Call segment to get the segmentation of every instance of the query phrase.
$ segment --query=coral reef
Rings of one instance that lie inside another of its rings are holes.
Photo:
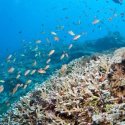
[[[6,113],[8,109],[9,111],[10,105],[19,100],[20,97],[24,96],[28,92],[34,89],[36,83],[40,84],[51,76],[55,70],[60,69],[63,64],[62,71],[63,72],[64,72],[64,68],[67,66],[63,65],[68,63],[74,59],[79,58],[82,56],[90,56],[96,53],[104,52],[114,51],[114,48],[118,48],[124,46],[125,46],[125,40],[123,36],[118,32],[110,32],[110,33],[103,37],[92,40],[83,41],[85,40],[83,40],[79,42],[74,42],[71,44],[69,42],[65,42],[62,44],[57,44],[57,42],[53,43],[52,47],[55,51],[54,55],[49,58],[48,60],[48,54],[50,51],[50,44],[48,41],[47,43],[41,42],[41,44],[37,43],[41,40],[29,42],[27,41],[24,45],[24,46],[19,49],[18,52],[11,53],[7,58],[0,58],[1,63],[0,64],[0,83],[4,88],[0,94],[0,114]],[[68,68],[66,73],[70,72],[71,67],[69,68]],[[42,68],[46,69],[46,74],[44,70],[39,70],[40,69]],[[65,73],[60,73],[60,76],[63,76]],[[17,89],[18,84],[22,85]],[[41,73],[36,73],[38,69]],[[116,61],[121,60],[118,57]],[[65,54],[65,59],[64,57]],[[14,90],[15,92],[12,91]]]
[[[89,59],[84,57],[77,59],[73,61],[67,65],[63,65],[61,69],[53,76],[49,79],[42,84],[44,85],[37,85],[34,91],[29,93],[25,96],[21,98],[19,102],[15,103],[12,107],[8,112],[8,113],[1,117],[0,121],[0,125],[120,125],[125,124],[125,82],[125,48],[120,48],[122,49],[117,50],[112,54],[106,55],[102,55],[94,56]]]

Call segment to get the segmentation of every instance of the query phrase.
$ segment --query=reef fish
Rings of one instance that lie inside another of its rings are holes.
[[[11,67],[8,71],[9,73],[13,73],[15,69],[16,68]]]
[[[68,48],[69,49],[71,49],[73,45],[71,43]]]
[[[21,75],[19,73],[16,77],[16,79],[19,79]]]
[[[4,86],[2,84],[0,87],[0,93],[3,92],[4,88]]]
[[[15,88],[13,89],[12,94],[15,94],[16,92],[20,86],[20,84],[17,84]]]
[[[55,41],[59,41],[59,37],[55,36],[54,39]]]
[[[60,70],[60,73],[63,74],[65,73],[67,69],[67,65],[66,64],[62,65],[62,66]]]
[[[31,71],[33,72],[29,73],[32,75],[37,71],[35,69]]]
[[[65,54],[62,54],[60,58],[61,61],[65,56]]]
[[[45,70],[41,69],[40,70],[39,68],[38,73],[43,74],[47,73],[46,72]]]
[[[99,23],[101,21],[99,19],[95,19],[92,23],[94,25]]]
[[[30,72],[30,70],[26,70],[28,71],[25,71],[24,75],[27,76]]]
[[[57,35],[57,33],[52,31],[51,34],[53,35]]]
[[[49,59],[45,62],[48,64],[51,60],[52,59]]]
[[[10,60],[12,57],[12,55],[9,55],[7,59],[8,60]]]
[[[54,54],[55,50],[51,50],[48,55],[50,56]]]
[[[75,33],[72,31],[68,31],[68,32],[71,36],[75,36]]]
[[[78,40],[81,36],[82,35],[76,35],[73,39],[74,41]]]
[[[46,70],[51,66],[48,65],[43,69]]]
[[[36,43],[36,44],[40,44],[41,42],[41,40],[37,40]]]

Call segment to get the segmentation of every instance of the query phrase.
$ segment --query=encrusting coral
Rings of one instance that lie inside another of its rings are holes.
[[[63,65],[61,69],[58,71],[56,75],[44,82],[42,86],[37,85],[34,91],[27,94],[26,96],[21,98],[19,102],[15,103],[15,104],[12,108],[6,115],[2,116],[0,125],[114,125],[120,125],[124,124],[125,118],[125,76],[125,49],[123,48],[114,52],[114,54],[107,55],[93,56],[90,60],[83,57],[79,59],[73,61],[67,65]]]

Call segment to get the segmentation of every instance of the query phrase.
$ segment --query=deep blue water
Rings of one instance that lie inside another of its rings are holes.
[[[11,65],[14,65],[18,70],[19,66],[19,63],[21,60],[26,70],[27,64],[28,66],[26,58],[30,58],[32,60],[32,55],[28,54],[28,53],[32,52],[28,50],[30,45],[29,42],[32,42],[38,39],[42,39],[42,45],[40,50],[44,53],[50,52],[48,51],[52,49],[58,50],[57,51],[56,55],[52,57],[53,61],[51,65],[52,65],[52,69],[49,70],[48,74],[42,77],[42,81],[39,77],[38,80],[42,82],[51,74],[63,64],[69,62],[73,59],[81,56],[86,54],[90,54],[94,48],[94,52],[113,48],[124,46],[124,44],[118,44],[124,40],[119,39],[119,43],[115,44],[114,45],[115,41],[111,42],[109,39],[103,43],[104,41],[100,44],[96,43],[93,47],[90,43],[88,48],[84,46],[87,40],[91,40],[91,44],[95,40],[102,38],[109,34],[117,31],[125,38],[125,16],[124,18],[125,10],[125,4],[124,0],[122,5],[114,3],[112,0],[0,0],[0,56],[1,64],[4,63],[4,67],[2,66],[0,67],[2,72],[0,78],[3,78],[7,80],[16,76],[5,75],[8,67]],[[61,62],[56,58],[61,55],[63,51],[67,51],[66,47],[71,43],[72,39],[67,32],[70,30],[74,31],[76,34],[80,34],[83,32],[87,33],[87,35],[82,35],[80,39],[75,43],[74,48],[69,54],[69,59]],[[25,94],[34,87],[34,84],[26,90],[17,94],[15,97],[10,97],[9,89],[11,89],[15,86],[8,84],[8,82],[4,91],[5,91],[7,97],[10,99],[17,98]],[[15,56],[17,60],[15,64],[8,64],[5,61],[7,56],[15,51]],[[59,42],[54,42],[52,35],[50,34],[51,30],[57,33],[60,40]],[[27,55],[25,59],[20,58],[19,54],[23,52],[27,49],[26,55]],[[101,22],[96,25],[92,25],[92,21],[98,18]],[[46,37],[51,41],[51,45],[46,45]],[[1,93],[0,93],[0,99],[6,95]],[[44,60],[40,63],[43,65],[46,64]],[[65,28],[63,30],[59,30],[60,26]],[[29,79],[37,79],[35,75],[34,77]],[[22,76],[22,81],[26,82],[25,81]],[[25,42],[27,46],[24,48]],[[48,57],[41,57],[45,59]],[[97,49],[95,46],[98,44]],[[2,114],[3,110],[0,111]]]

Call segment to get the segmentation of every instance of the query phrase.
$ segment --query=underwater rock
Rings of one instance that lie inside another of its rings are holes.
[[[125,60],[125,47],[121,47],[123,48],[117,49],[114,53],[114,55],[112,61],[116,63],[120,63],[121,61]]]
[[[95,52],[99,52],[107,50],[119,48],[125,46],[125,40],[124,39],[119,32],[116,31],[116,32],[111,33],[106,36],[102,38],[100,38],[96,40],[92,41],[87,41],[86,45],[87,43],[86,47],[90,47],[94,49],[95,50],[97,51]]]
[[[123,0],[112,0],[116,3],[121,4],[123,3]]]

